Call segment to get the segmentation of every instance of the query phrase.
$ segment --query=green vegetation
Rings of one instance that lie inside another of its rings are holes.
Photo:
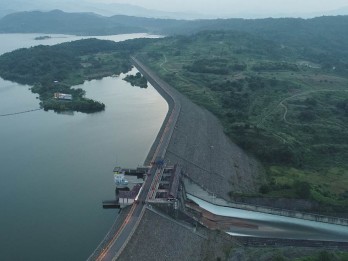
[[[148,30],[138,25],[142,23],[134,24],[122,23],[111,17],[105,17],[93,14],[94,13],[68,13],[58,10],[52,10],[54,11],[44,12],[37,11],[13,13],[6,16],[0,19],[0,33],[44,33],[57,34],[88,35],[107,35],[131,33],[143,33]]]
[[[44,109],[94,111],[102,109],[102,105],[86,99],[82,90],[73,90],[69,87],[87,80],[123,72],[130,70],[129,54],[135,54],[155,70],[165,80],[196,103],[208,109],[216,115],[224,125],[226,134],[235,142],[258,158],[265,166],[268,182],[261,186],[258,194],[253,196],[300,198],[320,202],[320,212],[343,212],[348,210],[348,127],[347,123],[348,117],[348,27],[344,26],[348,22],[348,17],[324,17],[306,20],[300,19],[272,19],[250,20],[236,19],[188,21],[160,20],[116,16],[109,19],[114,23],[132,26],[139,24],[153,31],[171,33],[189,33],[198,31],[202,28],[219,29],[219,31],[205,31],[195,34],[148,40],[142,39],[116,43],[106,41],[88,40],[48,47],[42,46],[20,50],[0,56],[0,76],[6,79],[35,86],[31,89],[40,95],[41,103]],[[73,102],[62,102],[52,99],[54,92],[73,94]],[[139,75],[126,78],[135,85],[145,84]]]
[[[321,204],[319,211],[339,212],[348,210],[348,185],[346,181],[348,177],[348,92],[347,88],[348,82],[348,55],[340,55],[346,50],[337,50],[341,54],[333,53],[330,57],[331,66],[327,66],[327,60],[320,59],[319,55],[327,49],[312,48],[310,43],[299,49],[296,44],[285,47],[279,43],[243,33],[220,31],[207,31],[190,36],[177,36],[158,40],[156,44],[148,45],[138,56],[146,63],[151,65],[163,78],[196,103],[207,108],[218,116],[224,125],[226,133],[239,145],[256,156],[263,162],[267,172],[268,182],[260,188],[260,194],[254,196],[300,198],[314,200]]]
[[[94,112],[104,110],[105,105],[99,102],[84,97],[86,93],[81,89],[72,89],[71,86],[83,83],[82,81],[128,72],[132,66],[129,60],[129,54],[138,49],[151,40],[141,39],[130,42],[117,43],[110,41],[102,41],[94,39],[89,39],[52,46],[39,46],[27,49],[20,49],[10,53],[5,54],[0,57],[0,76],[5,79],[17,82],[23,84],[33,85],[32,92],[40,94],[41,106],[46,110],[52,110],[59,111],[70,110],[84,112]],[[72,101],[64,101],[53,98],[54,94],[58,92],[72,95]]]
[[[123,79],[126,81],[130,83],[131,83],[132,86],[139,86],[141,88],[147,88],[147,81],[145,77],[140,74],[142,73],[138,72],[137,71],[136,75],[128,75]]]
[[[317,247],[311,247],[313,248],[299,246],[295,247],[283,247],[279,246],[277,247],[249,247],[241,249],[236,247],[232,248],[229,254],[230,259],[241,256],[240,260],[265,260],[292,261],[348,261],[348,252],[344,251],[336,250],[324,250]],[[229,260],[227,259],[221,259],[224,260]]]
[[[300,258],[293,259],[295,260],[298,261],[344,261],[348,260],[348,253],[346,252],[336,252],[322,251],[314,255]]]
[[[34,38],[34,40],[44,40],[49,39],[52,37],[45,35],[47,36],[39,36]]]

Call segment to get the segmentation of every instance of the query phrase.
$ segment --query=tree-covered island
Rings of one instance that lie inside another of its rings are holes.
[[[85,93],[82,89],[76,89],[71,87],[82,83],[86,80],[96,79],[112,75],[116,75],[127,72],[132,68],[129,58],[130,53],[142,46],[141,42],[146,42],[148,39],[141,39],[130,42],[117,43],[110,41],[103,41],[95,39],[88,39],[51,46],[38,46],[27,49],[21,49],[5,54],[0,57],[0,75],[3,79],[34,86],[31,89],[33,93],[39,94],[40,104],[45,110],[63,111],[68,110],[90,113],[104,110],[105,106],[103,103],[86,98]],[[60,93],[72,95],[72,100],[63,100],[54,98],[54,93]]]
[[[44,35],[42,36],[38,36],[33,39],[36,40],[44,40],[52,38],[50,37],[52,36]]]
[[[131,83],[132,86],[137,86],[141,88],[147,88],[147,81],[145,77],[140,74],[142,73],[138,72],[137,71],[136,75],[128,75],[123,79],[126,81],[130,83]]]

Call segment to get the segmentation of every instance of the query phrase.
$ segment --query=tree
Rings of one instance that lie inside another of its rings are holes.
[[[296,181],[294,185],[296,193],[300,198],[304,199],[308,199],[310,197],[311,193],[311,187],[309,183],[304,181]]]

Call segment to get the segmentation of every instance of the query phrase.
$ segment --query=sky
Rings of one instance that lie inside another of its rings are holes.
[[[228,14],[241,12],[244,13],[268,13],[273,14],[290,13],[294,14],[309,13],[314,13],[333,10],[348,6],[348,0],[89,0],[94,2],[115,3],[124,3],[136,5],[151,9],[178,12],[191,12],[209,14]]]

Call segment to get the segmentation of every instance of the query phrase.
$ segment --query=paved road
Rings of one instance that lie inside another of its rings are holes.
[[[120,228],[115,234],[111,242],[100,255],[96,260],[115,260],[124,248],[134,232],[142,217],[145,207],[145,203],[149,197],[150,198],[153,193],[155,177],[159,167],[155,165],[153,165],[150,170],[141,190],[136,204],[134,203],[128,215]],[[169,107],[173,109],[168,112],[170,116],[166,118],[165,126],[158,142],[158,144],[152,159],[153,163],[157,157],[163,158],[165,154],[171,138],[177,120],[180,112],[181,107],[180,103],[171,92],[170,88],[167,84],[147,70],[141,63],[134,58],[132,58],[133,63],[137,68],[158,91],[163,94],[169,104],[170,102],[174,105]]]

